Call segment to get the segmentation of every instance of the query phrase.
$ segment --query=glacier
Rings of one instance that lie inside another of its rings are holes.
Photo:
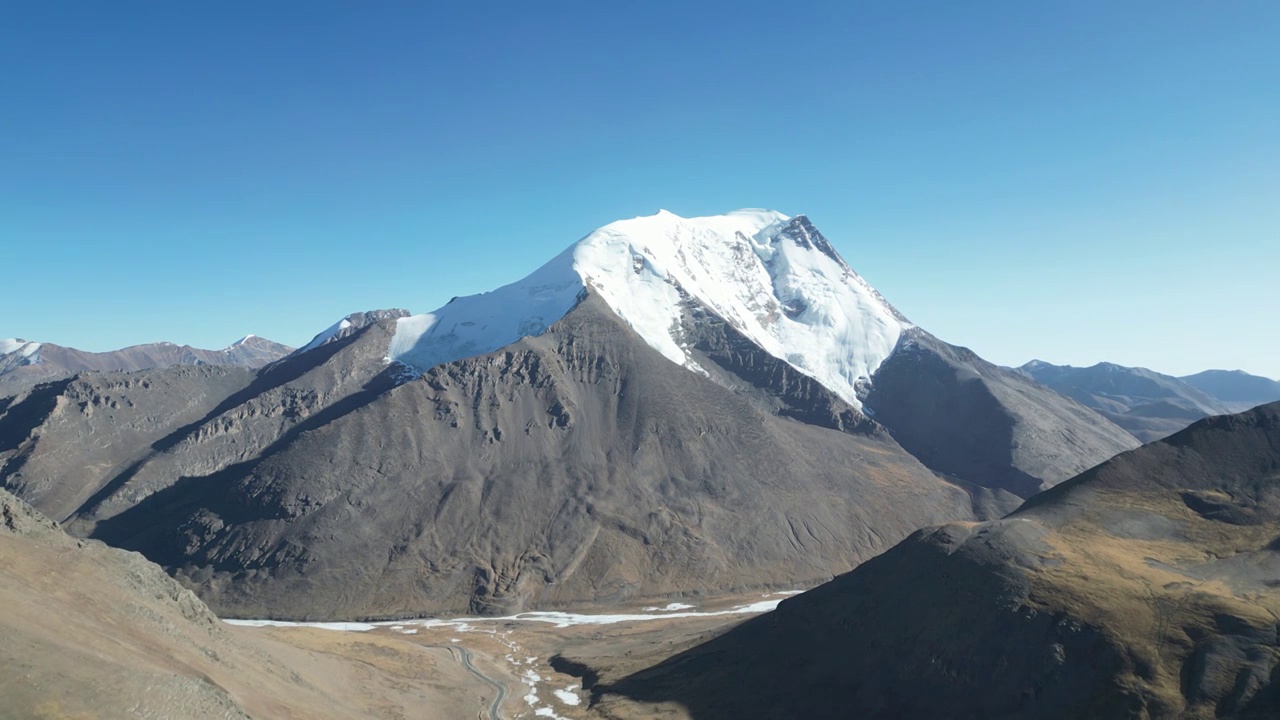
[[[891,353],[910,323],[852,269],[804,216],[790,217],[772,210],[747,209],[714,216],[686,218],[667,212],[614,222],[593,231],[525,278],[487,293],[456,298],[436,311],[399,319],[386,358],[419,374],[436,365],[497,350],[525,336],[538,335],[570,311],[588,290],[599,295],[645,342],[672,362],[695,371],[700,370],[682,340],[682,319],[689,301],[699,302],[771,354],[812,377],[860,409],[859,390]]]

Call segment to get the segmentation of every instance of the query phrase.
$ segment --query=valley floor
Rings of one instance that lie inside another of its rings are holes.
[[[456,718],[460,708],[466,717],[484,720],[615,718],[649,717],[686,718],[689,714],[678,705],[652,706],[607,694],[592,706],[591,691],[705,641],[748,618],[770,610],[792,592],[777,592],[624,608],[613,614],[579,614],[559,612],[531,612],[503,618],[426,619],[375,623],[293,623],[245,620],[226,621],[235,633],[248,641],[290,646],[311,655],[327,655],[368,665],[373,686],[364,684],[370,717]],[[406,707],[397,702],[404,694],[398,691],[377,702],[375,685],[393,689],[420,676],[425,684],[445,653],[469,679],[447,687],[432,681],[433,693],[442,696],[439,707]]]

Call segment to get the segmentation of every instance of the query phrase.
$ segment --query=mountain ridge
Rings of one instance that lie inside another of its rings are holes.
[[[646,703],[683,705],[696,720],[757,715],[775,717],[1047,717],[1272,717],[1280,702],[1280,638],[1277,634],[1280,597],[1280,402],[1239,414],[1207,418],[1166,439],[1124,453],[1034,497],[1002,520],[924,528],[889,551],[825,585],[782,602],[779,609],[647,670],[596,686],[592,702],[607,716],[615,694]]]
[[[11,393],[20,388],[89,371],[116,371],[125,372],[181,365],[209,365],[232,366],[257,369],[288,355],[294,349],[255,335],[248,335],[222,349],[210,350],[166,342],[146,343],[103,352],[91,352],[53,343],[27,341],[15,338],[0,340],[0,393]]]
[[[718,216],[683,218],[667,212],[609,223],[584,237],[525,278],[487,293],[457,298],[435,312],[401,319],[388,358],[421,372],[438,364],[497,349],[525,335],[536,335],[570,310],[589,286],[650,345],[672,361],[694,370],[678,329],[682,306],[690,299],[707,306],[776,357],[815,377],[855,406],[860,405],[858,388],[891,352],[902,330],[910,324],[853,270],[804,216],[790,217],[771,210],[741,210]]]
[[[1238,371],[1211,370],[1180,378],[1139,367],[1130,367],[1108,362],[1100,362],[1088,367],[1061,366],[1038,360],[1033,360],[1016,369],[1037,381],[1095,410],[1144,441],[1157,440],[1183,429],[1200,418],[1237,412],[1280,399],[1280,383]]]
[[[80,375],[0,401],[0,482],[79,533],[142,552],[179,577],[219,611],[239,616],[327,619],[450,612],[506,613],[536,607],[605,605],[642,597],[812,584],[847,570],[927,523],[997,517],[1039,489],[1138,444],[1131,435],[1081,405],[913,327],[852,269],[808,220],[762,210],[690,221],[667,213],[593,231],[512,290],[455,299],[434,315],[410,316],[402,310],[358,312],[332,325],[301,350],[258,370],[200,367]],[[609,260],[588,266],[599,282],[588,283],[572,265],[577,250]],[[803,353],[778,350],[787,333],[808,333]],[[868,336],[871,343],[855,358],[844,348]]]
[[[1185,382],[1213,396],[1237,411],[1246,410],[1261,404],[1280,400],[1280,381],[1247,373],[1240,370],[1216,370],[1212,369],[1180,378]]]

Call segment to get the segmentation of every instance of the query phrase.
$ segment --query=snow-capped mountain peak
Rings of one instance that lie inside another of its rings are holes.
[[[308,352],[328,343],[341,339],[367,326],[383,320],[394,319],[406,317],[410,314],[407,310],[399,309],[382,309],[355,313],[348,315],[319,333],[306,345],[294,352],[298,354]]]
[[[18,358],[27,363],[34,363],[39,362],[38,352],[43,343],[27,341],[19,338],[2,338],[0,341],[0,356],[16,354]]]
[[[701,303],[770,353],[811,376],[858,407],[859,388],[889,355],[909,323],[848,265],[805,216],[790,217],[776,211],[752,209],[707,217],[686,218],[667,212],[610,223],[587,235],[523,280],[484,294],[457,298],[435,312],[400,319],[387,357],[420,372],[441,363],[493,351],[524,336],[539,334],[573,308],[587,288],[596,293],[651,346],[677,364],[697,370],[683,342],[682,319],[687,302]]]

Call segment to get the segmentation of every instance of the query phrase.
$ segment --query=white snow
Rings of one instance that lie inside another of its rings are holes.
[[[494,351],[523,337],[541,334],[554,322],[562,317],[576,304],[583,289],[582,281],[572,268],[572,247],[523,280],[484,294],[456,298],[433,313],[400,318],[388,351],[388,359],[399,362],[421,372],[442,363]]]
[[[542,679],[537,673],[531,670],[527,670],[524,674],[523,682],[529,687],[529,691],[523,698],[529,705],[536,706],[539,704],[539,700],[536,689],[537,685]]]
[[[653,611],[662,611],[671,612],[680,610],[691,609],[696,606],[675,602],[673,602],[664,607],[646,607],[641,609],[646,612]]]
[[[429,619],[405,621],[409,624],[419,624],[425,627],[470,627],[472,623],[493,622],[534,622],[551,624],[560,629],[577,625],[606,625],[627,622],[640,622],[658,619],[708,617],[764,613],[776,608],[781,599],[762,601],[725,610],[708,612],[664,612],[660,614],[640,613],[618,614],[583,614],[554,611],[531,611],[509,616],[489,618]]]
[[[784,591],[765,595],[763,600],[723,610],[703,612],[678,612],[611,614],[584,614],[555,611],[531,611],[508,616],[437,619],[429,618],[371,623],[353,622],[300,622],[265,620],[224,620],[227,624],[255,627],[311,627],[332,630],[363,632],[373,630],[379,627],[400,628],[411,626],[426,628],[447,627],[462,632],[474,631],[477,624],[517,622],[534,622],[551,624],[560,629],[575,625],[601,625],[678,618],[693,618],[759,614],[774,610],[784,597],[796,594],[801,591]],[[537,658],[529,658],[530,663]]]
[[[491,634],[515,653],[519,646],[506,639],[506,631],[476,628],[477,624],[505,624],[515,621],[551,623],[560,628],[576,625],[597,625],[677,618],[709,617],[757,614],[774,610],[784,597],[800,591],[786,591],[764,595],[761,601],[715,612],[671,612],[693,607],[679,603],[671,603],[660,613],[595,615],[555,612],[528,612],[504,617],[406,620],[371,623],[351,622],[294,622],[263,620],[224,620],[227,624],[252,627],[311,627],[329,630],[365,632],[381,627],[403,634],[417,633],[419,628],[447,627],[460,632],[481,632]],[[538,695],[538,686],[545,680],[533,667],[538,657],[525,656],[522,671],[511,653],[504,658],[517,666],[521,681],[528,688],[522,698],[537,717],[566,720],[543,702]],[[567,707],[581,705],[580,684],[576,683],[561,689],[552,689],[552,694]],[[454,636],[449,642],[457,644],[462,641]]]
[[[306,345],[297,352],[300,353],[306,352],[320,346],[343,330],[348,329],[351,325],[350,321],[344,318],[318,334]]]
[[[858,388],[892,352],[903,330],[908,327],[873,288],[838,258],[813,245],[806,234],[785,215],[770,210],[741,210],[718,216],[683,218],[668,212],[611,223],[586,236],[525,279],[484,294],[457,298],[433,313],[400,319],[386,358],[419,373],[441,363],[494,351],[525,336],[540,334],[572,308],[589,286],[654,349],[677,364],[701,372],[684,347],[681,326],[685,296],[699,301],[768,352],[811,376],[859,408]]]
[[[43,343],[31,342],[15,338],[5,338],[0,340],[0,355],[2,355],[18,352],[23,358],[30,359],[37,353]],[[35,361],[38,362],[38,356]]]
[[[230,625],[252,627],[309,627],[337,631],[362,632],[370,631],[381,625],[390,625],[390,623],[382,623],[378,624],[358,622],[301,622],[266,620],[228,619],[222,621]]]
[[[553,694],[563,703],[570,706],[578,706],[580,703],[580,697],[578,693],[580,686],[575,684],[563,689],[559,689],[553,690]]]

